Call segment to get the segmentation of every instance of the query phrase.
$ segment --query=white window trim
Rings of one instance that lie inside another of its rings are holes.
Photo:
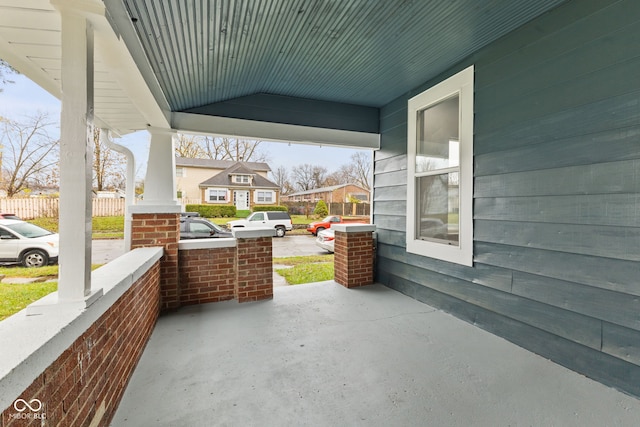
[[[274,204],[275,202],[275,191],[271,190],[255,190],[254,193],[254,203],[259,204]],[[271,193],[271,201],[259,201],[258,198],[258,193]]]
[[[206,202],[209,203],[228,204],[229,202],[229,193],[228,189],[220,188],[207,188],[206,198]],[[209,194],[213,191],[220,192],[225,192],[225,196],[226,200],[212,200],[210,199],[211,195]]]
[[[407,185],[406,248],[407,252],[468,266],[473,266],[473,131],[474,81],[474,66],[471,66],[412,98],[408,102],[408,148]],[[416,130],[417,112],[450,97],[455,94],[459,94],[460,110],[460,162],[459,171],[460,175],[459,242],[459,246],[442,243],[415,239],[416,231],[416,186],[415,182],[416,146]]]

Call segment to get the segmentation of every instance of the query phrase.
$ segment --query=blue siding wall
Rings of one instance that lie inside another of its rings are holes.
[[[584,0],[570,2],[533,21],[467,59],[457,67],[381,108],[381,149],[375,154],[374,219],[379,231],[377,280],[429,304],[443,309],[591,377],[640,396],[640,1]],[[471,64],[476,66],[475,104],[474,267],[470,268],[405,253],[407,99]]]

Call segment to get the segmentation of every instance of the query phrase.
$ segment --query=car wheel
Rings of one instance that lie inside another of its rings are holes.
[[[322,231],[326,229],[323,227],[318,227],[316,230],[315,236],[316,234],[316,236]]]
[[[278,237],[284,237],[286,232],[285,228],[281,226],[279,226],[275,228],[277,238]]]
[[[48,255],[43,251],[37,249],[33,249],[28,251],[24,253],[21,260],[21,264],[25,267],[40,267],[44,266],[48,264]]]

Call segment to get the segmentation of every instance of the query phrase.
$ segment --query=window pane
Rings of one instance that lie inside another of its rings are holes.
[[[416,178],[416,192],[417,198],[416,203],[418,214],[416,218],[416,239],[425,240],[438,239],[447,241],[453,245],[458,245],[459,237],[459,173],[455,172]]]
[[[417,112],[416,172],[418,173],[459,166],[459,95],[452,97]]]

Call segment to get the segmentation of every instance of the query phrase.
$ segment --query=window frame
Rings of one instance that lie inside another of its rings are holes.
[[[408,100],[407,141],[407,204],[406,227],[406,250],[410,253],[468,266],[473,266],[473,146],[474,98],[474,66],[472,65]],[[417,117],[418,113],[455,95],[459,95],[459,236],[458,245],[448,244],[444,241],[416,240],[416,178]]]
[[[236,174],[234,175],[233,176],[233,182],[239,184],[249,184],[251,180],[250,177],[250,175],[244,174]]]
[[[275,192],[272,190],[255,190],[255,198],[254,202],[258,204],[271,204],[275,203]],[[261,192],[263,195],[263,200],[260,200],[260,196]],[[266,197],[267,193],[270,197],[268,198],[271,200],[266,200]]]
[[[228,203],[228,190],[226,189],[214,188],[208,188],[207,191],[207,203]],[[216,200],[211,200],[211,195],[212,191],[217,193]],[[224,200],[220,200],[219,197],[219,193],[224,193]]]

